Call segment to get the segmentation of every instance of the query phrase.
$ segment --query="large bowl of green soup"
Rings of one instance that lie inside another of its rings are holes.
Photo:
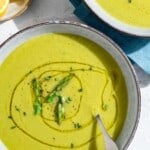
[[[140,94],[138,85],[134,71],[128,59],[119,47],[111,40],[103,34],[92,28],[85,25],[74,22],[64,21],[52,21],[31,26],[17,33],[4,42],[0,47],[0,123],[0,141],[10,150],[49,150],[68,150],[72,149],[81,150],[105,150],[105,144],[102,133],[99,128],[96,121],[95,116],[99,113],[105,127],[109,134],[118,145],[119,150],[127,149],[133,138],[137,127],[140,113]]]
[[[109,0],[109,2],[105,0],[84,0],[85,4],[101,19],[108,24],[118,30],[125,33],[137,36],[146,37],[150,37],[150,1],[148,0]]]

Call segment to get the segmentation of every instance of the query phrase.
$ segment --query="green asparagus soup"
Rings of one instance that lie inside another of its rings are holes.
[[[102,48],[93,42],[82,37],[69,34],[47,34],[31,39],[15,49],[0,66],[0,138],[9,150],[60,150],[64,149],[91,150],[99,149],[104,150],[105,146],[102,134],[95,120],[95,115],[100,114],[103,122],[107,130],[113,139],[117,138],[117,137],[121,131],[125,118],[127,109],[127,95],[125,81],[120,69],[111,56]]]
[[[105,0],[96,0],[99,5],[107,12],[112,16],[125,23],[132,25],[141,27],[145,27],[150,28],[150,0],[109,0],[109,2]]]

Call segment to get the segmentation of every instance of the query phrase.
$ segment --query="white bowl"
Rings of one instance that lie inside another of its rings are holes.
[[[122,32],[133,35],[137,36],[146,37],[150,37],[150,27],[148,28],[137,27],[137,26],[127,24],[121,21],[116,18],[111,16],[108,12],[104,11],[104,9],[95,1],[97,0],[84,0],[85,3],[92,11],[93,12],[101,19],[106,23],[112,27]]]
[[[119,66],[123,74],[127,86],[128,98],[128,106],[127,115],[123,128],[116,141],[117,144],[120,150],[126,149],[129,145],[135,133],[137,127],[140,114],[141,103],[140,102],[140,93],[135,73],[128,59],[121,49],[111,40],[108,37],[94,29],[83,24],[73,22],[65,21],[52,21],[54,22],[50,22],[42,23],[28,27],[25,29],[17,33],[4,42],[0,47],[0,65],[12,51],[13,50],[21,44],[28,40],[28,39],[42,34],[49,33],[69,33],[82,36],[87,38],[96,43],[102,47],[112,56]]]

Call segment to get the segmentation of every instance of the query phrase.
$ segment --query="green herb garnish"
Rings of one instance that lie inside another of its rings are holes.
[[[107,104],[103,104],[102,108],[105,112],[108,108],[108,105]]]
[[[82,92],[83,91],[82,87],[81,89],[78,89],[78,92]]]
[[[70,71],[73,71],[73,69],[74,68],[70,67]]]
[[[16,127],[17,126],[14,126],[10,127],[10,129],[15,129]]]
[[[49,81],[51,78],[51,76],[48,76],[44,77],[45,82],[46,81]]]
[[[25,112],[23,112],[23,115],[26,116],[28,114]]]
[[[58,103],[58,108],[57,112],[58,116],[57,114],[57,120],[58,124],[60,124],[64,116],[64,108],[61,103]]]
[[[52,94],[54,92],[58,92],[62,90],[67,84],[68,86],[69,81],[73,78],[74,74],[70,73],[72,74],[70,74],[62,79],[62,81],[61,79],[57,85],[56,85],[52,91]]]
[[[30,75],[32,72],[32,70],[30,70],[29,73]]]
[[[62,120],[63,119],[64,119],[65,110],[64,107],[64,102],[65,102],[63,97],[61,96],[57,97],[59,98],[57,106],[57,120],[58,124],[60,124]]]
[[[32,82],[32,84],[34,92],[35,97],[34,106],[34,111],[35,115],[40,115],[42,111],[42,107],[41,94],[42,89],[40,84],[38,80],[37,79],[33,79]]]
[[[19,112],[20,112],[20,109],[16,106],[15,105],[15,110]]]
[[[34,112],[36,116],[37,114],[41,115],[42,111],[42,103],[46,101],[48,103],[52,103],[55,99],[56,101],[56,106],[55,113],[56,119],[59,125],[65,117],[65,113],[64,104],[66,101],[64,97],[60,94],[60,92],[67,84],[68,86],[69,81],[73,78],[74,74],[72,73],[70,73],[70,74],[61,79],[52,90],[53,91],[51,91],[47,93],[51,93],[43,99],[42,94],[43,90],[42,89],[41,84],[37,79],[33,79],[32,81],[32,85],[35,97],[34,106]],[[51,78],[51,77],[52,76],[48,76],[43,79],[47,81]],[[68,101],[71,101],[71,99],[72,98],[68,97]]]
[[[68,96],[68,101],[72,101],[73,100],[69,97]]]
[[[60,95],[60,93],[58,92],[62,91],[63,88],[68,85],[69,81],[73,78],[74,74],[73,75],[72,73],[68,75],[60,80],[57,85],[56,85],[50,93],[51,94],[47,96],[46,99],[48,103],[50,103],[54,101],[55,99],[58,100],[56,107],[57,107],[56,110],[56,112],[55,113],[58,124],[62,123],[61,122],[64,118],[65,111],[64,106],[65,101],[66,101],[64,97]],[[70,98],[69,97],[68,101],[72,100]]]
[[[68,97],[65,102],[68,103],[69,103],[73,100],[69,97]]]
[[[93,68],[91,65],[89,68],[90,72]]]
[[[56,81],[58,81],[58,79],[56,78],[53,79]]]
[[[72,143],[71,142],[70,148],[74,148],[74,144]]]
[[[78,129],[82,127],[79,123],[74,123],[73,121],[74,127],[74,128]]]
[[[48,103],[54,102],[53,101],[57,96],[57,95],[54,91],[53,93],[47,96],[47,98],[46,98]]]
[[[34,105],[34,114],[36,115],[40,115],[42,111],[42,105],[39,101],[35,100]]]
[[[12,119],[12,116],[8,116],[9,119]]]
[[[56,111],[57,120],[58,123],[59,125],[64,118],[64,114],[65,112],[64,105],[65,101],[64,97],[59,94],[60,91],[67,85],[68,85],[69,81],[73,78],[74,74],[73,75],[72,73],[68,75],[59,81],[59,83],[55,86],[53,90],[52,90],[50,95],[48,95],[47,100],[48,102],[52,102],[56,97],[58,97],[57,110],[56,108],[57,112]]]

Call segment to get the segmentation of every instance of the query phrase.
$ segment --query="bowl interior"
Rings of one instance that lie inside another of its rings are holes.
[[[116,61],[120,67],[121,70],[124,76],[127,87],[128,97],[128,105],[127,116],[122,130],[119,136],[116,141],[119,147],[119,149],[124,149],[130,143],[136,129],[137,124],[139,116],[140,100],[139,91],[135,76],[131,66],[127,58],[123,53],[117,46],[116,44],[112,42],[112,41],[102,34],[93,29],[88,27],[85,25],[77,24],[79,23],[62,22],[56,21],[58,22],[48,23],[43,23],[38,25],[32,26],[18,33],[5,42],[0,48],[0,65],[12,51],[13,50],[21,44],[28,40],[28,39],[42,34],[49,33],[69,33],[82,36],[89,39],[93,41],[105,49]]]
[[[92,11],[93,12],[101,19],[108,24],[114,28],[120,31],[124,32],[128,34],[133,34],[131,35],[146,37],[150,37],[150,28],[144,28],[131,25],[125,24],[127,23],[122,22],[114,17],[113,17],[104,10],[96,1],[97,0],[84,0],[85,3]]]

